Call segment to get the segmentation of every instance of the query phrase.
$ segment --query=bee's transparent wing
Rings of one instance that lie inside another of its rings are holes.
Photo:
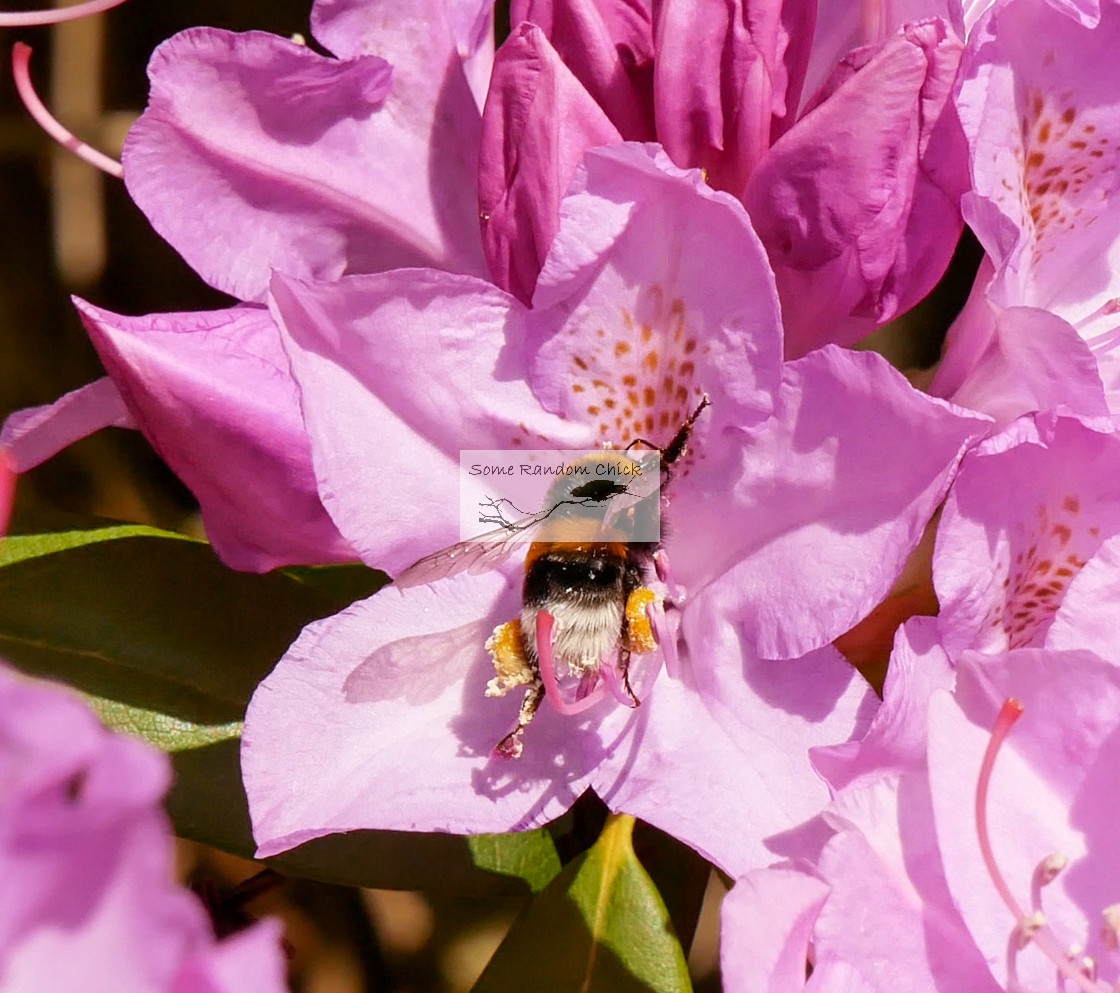
[[[414,587],[467,572],[479,574],[495,568],[511,556],[518,547],[526,543],[528,535],[548,514],[541,512],[526,517],[510,525],[501,527],[475,538],[464,541],[422,558],[399,574],[393,582],[400,588]]]

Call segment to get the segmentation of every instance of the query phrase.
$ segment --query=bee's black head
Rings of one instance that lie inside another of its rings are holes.
[[[527,604],[538,604],[560,599],[600,600],[624,597],[635,582],[634,569],[626,559],[613,556],[558,553],[549,552],[537,559],[527,571],[524,586],[524,599]]]

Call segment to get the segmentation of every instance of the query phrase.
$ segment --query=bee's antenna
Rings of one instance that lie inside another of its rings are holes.
[[[668,466],[679,460],[686,453],[688,443],[694,424],[705,408],[711,405],[710,397],[704,392],[697,406],[680,428],[670,443],[662,452],[662,464]]]

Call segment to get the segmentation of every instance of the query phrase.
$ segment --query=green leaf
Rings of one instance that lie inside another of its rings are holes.
[[[504,834],[491,834],[474,836],[467,839],[475,865],[492,872],[520,878],[526,881],[533,893],[540,892],[561,870],[561,863],[551,836],[546,829]]]
[[[356,563],[339,565],[290,567],[284,570],[284,574],[320,590],[342,605],[348,605],[372,595],[388,583],[391,579],[384,572]]]
[[[564,869],[526,908],[474,987],[474,993],[502,993],[516,989],[589,993],[688,993],[692,990],[684,955],[670,923],[668,913],[658,891],[636,857],[632,843],[633,817],[612,815],[595,846]]]
[[[86,529],[75,529],[46,533],[10,535],[0,542],[0,566],[96,543],[130,537],[154,537],[206,544],[186,536],[142,525],[115,525]]]
[[[142,738],[164,751],[171,753],[192,749],[229,739],[239,739],[243,722],[235,721],[219,724],[199,724],[162,713],[91,695],[85,694],[85,698],[105,726],[117,732]]]
[[[635,832],[634,845],[641,863],[645,867],[667,906],[674,930],[686,951],[691,948],[713,868],[710,863],[688,845],[644,822],[638,822]]]
[[[8,538],[0,548],[0,655],[29,673],[63,680],[89,695],[194,725],[222,725],[242,719],[249,695],[307,623],[338,610],[338,603],[322,591],[281,574],[258,575],[233,572],[220,563],[207,544],[146,528],[115,527]]]
[[[249,858],[255,850],[239,767],[240,726],[250,695],[306,624],[343,608],[372,584],[383,583],[383,575],[363,567],[324,568],[279,571],[266,575],[238,573],[223,566],[206,543],[145,527],[116,526],[10,537],[0,544],[0,656],[29,674],[60,680],[78,688],[109,727],[141,737],[170,753],[176,777],[166,803],[177,834]],[[338,883],[385,888],[432,888],[474,896],[529,893],[524,880],[476,868],[468,839],[450,835],[368,831],[320,839],[268,862],[280,871]],[[515,857],[504,848],[498,861],[511,866]]]

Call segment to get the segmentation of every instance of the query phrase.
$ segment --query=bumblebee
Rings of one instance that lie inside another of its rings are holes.
[[[517,759],[523,751],[523,734],[545,697],[562,714],[577,714],[598,702],[608,692],[628,707],[640,705],[628,679],[631,656],[651,653],[661,645],[670,666],[675,657],[664,623],[662,595],[653,588],[666,578],[659,541],[628,541],[628,535],[650,533],[649,514],[660,514],[663,494],[687,448],[695,422],[710,402],[705,394],[664,450],[638,438],[624,451],[606,450],[585,456],[577,463],[596,463],[595,480],[583,483],[584,473],[556,479],[542,510],[476,540],[465,542],[420,560],[395,579],[399,587],[419,585],[465,571],[478,573],[495,567],[524,545],[524,534],[532,528],[534,539],[527,548],[520,617],[498,626],[485,644],[496,670],[486,689],[486,696],[502,696],[519,687],[526,687],[516,726],[497,743],[494,754]],[[659,471],[649,472],[648,452],[659,453]],[[658,516],[654,518],[656,534],[664,535]]]

